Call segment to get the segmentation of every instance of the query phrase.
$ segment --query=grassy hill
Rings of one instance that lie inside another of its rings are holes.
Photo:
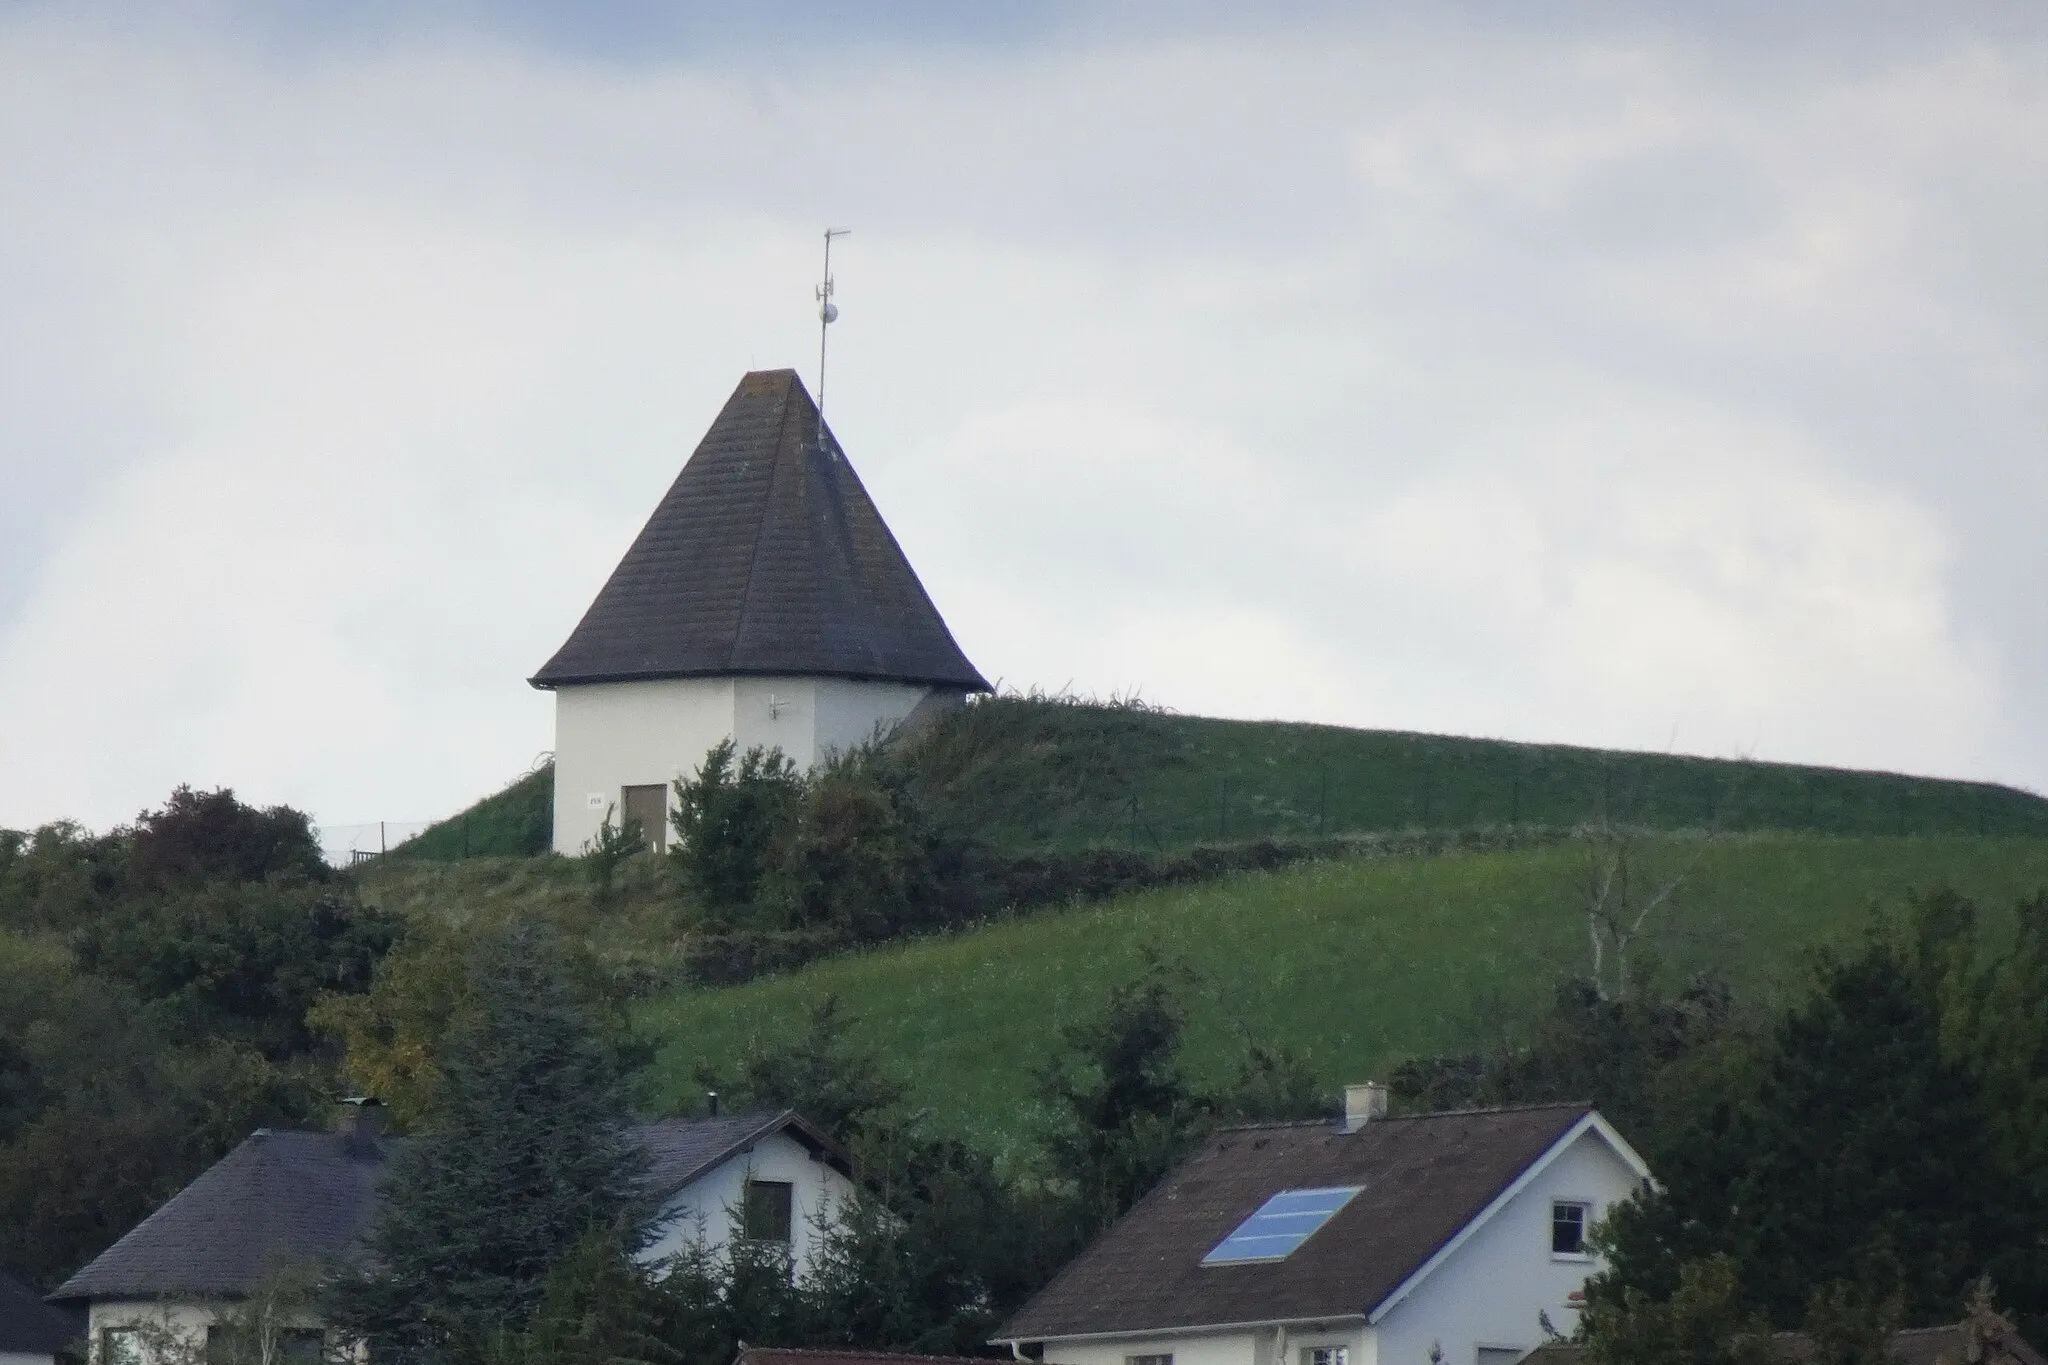
[[[675,993],[646,1003],[642,1022],[660,1043],[653,1097],[666,1110],[697,1105],[691,1070],[700,1058],[725,1062],[757,1038],[771,1038],[797,1028],[809,1003],[835,992],[860,1019],[861,1036],[896,1060],[940,1125],[977,1142],[1008,1150],[1033,1121],[1032,1073],[1053,1052],[1061,1025],[1097,1007],[1111,983],[1134,974],[1148,945],[1186,962],[1201,975],[1189,1045],[1198,1072],[1211,1081],[1226,1075],[1244,1036],[1302,1047],[1327,1084],[1380,1076],[1402,1057],[1484,1045],[1537,1007],[1558,971],[1585,969],[1587,846],[1573,843],[1507,852],[1333,861],[1154,892],[822,962],[799,972],[724,990]],[[1908,889],[1953,886],[1998,912],[2048,884],[2048,837],[1925,836],[1661,835],[1639,845],[1637,875],[1648,880],[1691,868],[1660,922],[1654,946],[1672,972],[1711,965],[1733,979],[1743,1000],[1760,1004],[1801,965],[1805,949],[1856,931],[1873,905],[1896,905]]]
[[[1009,848],[1115,845],[1166,850],[1246,838],[1522,824],[1569,827],[1601,818],[1657,829],[1796,830],[1838,834],[2048,834],[2048,799],[1998,785],[1843,770],[1287,723],[1216,720],[1147,709],[1014,695],[964,707],[904,748],[922,800],[941,820]],[[550,769],[530,774],[401,847],[403,856],[434,858],[542,853],[552,818]]]

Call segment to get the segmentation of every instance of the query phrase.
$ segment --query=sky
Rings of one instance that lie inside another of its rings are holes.
[[[124,822],[183,782],[303,808],[324,825],[443,816],[524,771],[552,745],[552,699],[524,682],[560,644],[746,369],[792,366],[815,382],[820,231],[841,225],[827,410],[842,444],[971,660],[1006,687],[1138,695],[1181,711],[1888,769],[2048,786],[2048,12],[2037,5],[1618,5],[1342,5],[778,4],[10,4],[0,22],[0,826]]]

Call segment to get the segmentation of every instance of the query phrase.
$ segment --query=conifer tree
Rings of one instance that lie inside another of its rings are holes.
[[[394,1156],[366,1267],[332,1287],[329,1320],[367,1346],[380,1365],[455,1365],[484,1358],[493,1341],[522,1330],[542,1302],[551,1268],[595,1230],[614,1230],[628,1251],[636,1248],[639,1158],[623,1133],[624,1097],[615,1053],[602,1042],[548,931],[523,924],[501,932],[480,946],[472,970],[476,1010],[457,1024],[442,1046],[438,1121]]]
[[[1814,1288],[1835,1281],[1855,1281],[1874,1255],[1895,1262],[1907,1320],[1927,1323],[1947,1314],[1995,1236],[2000,1184],[1987,1141],[1980,1094],[1969,1072],[1944,1054],[1932,985],[1913,954],[1888,933],[1874,932],[1854,956],[1825,959],[1813,995],[1781,1019],[1763,1063],[1755,1099],[1729,1134],[1741,1168],[1725,1205],[1730,1245],[1755,1301],[1781,1325],[1797,1324]]]

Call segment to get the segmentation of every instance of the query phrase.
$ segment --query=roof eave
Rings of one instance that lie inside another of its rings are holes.
[[[768,1136],[790,1130],[797,1141],[850,1179],[856,1178],[856,1167],[851,1156],[820,1128],[794,1110],[785,1110],[769,1117],[687,1172],[673,1179],[654,1193],[656,1198],[665,1202],[707,1173],[716,1169]]]
[[[785,668],[721,669],[658,669],[550,676],[544,671],[528,679],[529,686],[539,690],[555,690],[565,687],[634,682],[727,677],[808,677],[863,682],[881,682],[957,690],[967,693],[992,693],[995,689],[977,673],[969,680],[953,677],[920,677],[903,674]]]
[[[1113,1340],[1137,1336],[1176,1336],[1241,1331],[1282,1326],[1292,1327],[1307,1324],[1367,1320],[1366,1314],[1353,1308],[1324,1313],[1193,1325],[1156,1326],[1133,1326],[1099,1331],[1077,1332],[1048,1331],[1013,1333],[988,1339],[991,1345],[1014,1346],[1032,1342],[1057,1341],[1067,1342]]]

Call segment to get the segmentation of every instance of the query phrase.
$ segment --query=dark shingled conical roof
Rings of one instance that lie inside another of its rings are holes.
[[[828,429],[821,449],[818,411],[794,370],[748,372],[566,643],[530,681],[540,689],[582,683],[725,674],[821,675],[910,682],[983,691],[989,686],[961,651]]]

